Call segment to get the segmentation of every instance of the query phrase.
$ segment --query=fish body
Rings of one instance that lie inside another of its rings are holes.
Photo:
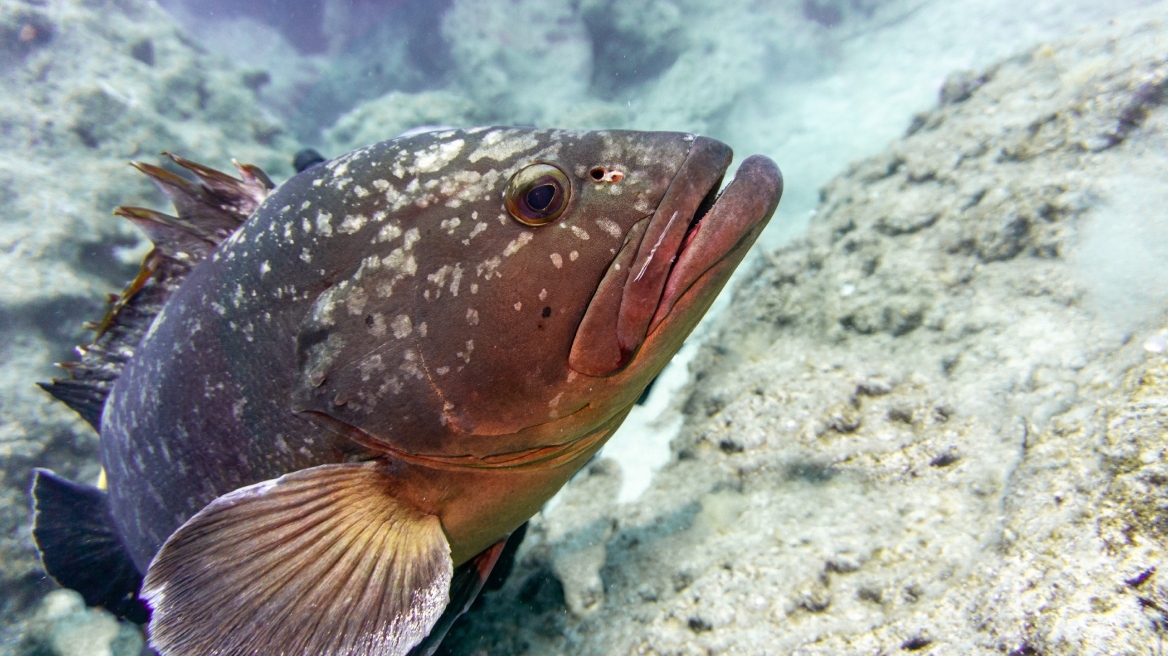
[[[597,452],[697,322],[775,209],[782,189],[779,170],[766,158],[749,157],[719,199],[716,194],[732,153],[715,140],[680,133],[582,132],[517,128],[479,128],[421,133],[377,144],[309,168],[268,194],[243,224],[185,274],[110,385],[100,416],[102,462],[108,477],[108,514],[114,533],[145,582],[142,595],[152,609],[151,642],[162,654],[245,653],[396,654],[435,647],[449,621],[473,598],[507,538]]]

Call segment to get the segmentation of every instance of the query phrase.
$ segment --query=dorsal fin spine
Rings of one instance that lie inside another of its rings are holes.
[[[198,262],[202,261],[223,241],[232,235],[266,198],[275,185],[259,167],[232,162],[240,173],[240,179],[169,153],[162,153],[177,165],[191,172],[199,181],[194,182],[158,166],[141,162],[130,162],[133,167],[151,179],[173,201],[177,217],[145,208],[126,206],[115,208],[114,214],[128,219],[144,231],[155,247],[145,258],[138,273],[120,294],[110,294],[110,307],[100,322],[86,322],[85,327],[95,332],[93,343],[76,347],[81,361],[60,364],[70,376],[38,385],[76,411],[99,431],[102,410],[110,389],[141,339],[167,300]]]

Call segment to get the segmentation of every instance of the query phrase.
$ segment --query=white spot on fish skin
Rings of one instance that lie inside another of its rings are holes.
[[[387,204],[390,208],[390,209],[395,211],[405,206],[408,202],[409,196],[400,192],[394,187],[389,187],[384,193]]]
[[[402,314],[394,318],[391,324],[395,339],[402,339],[408,336],[413,330],[411,321],[409,316]]]
[[[479,287],[477,283],[472,283],[470,288],[472,294],[477,294]]]
[[[376,353],[361,361],[358,365],[362,381],[369,381],[373,374],[386,370],[381,355]]]
[[[363,228],[369,219],[363,215],[347,215],[339,227],[339,231],[345,234],[353,234]]]
[[[513,307],[516,311],[520,311],[522,308],[522,302],[516,302]]]
[[[539,297],[540,302],[546,300],[548,293],[546,289],[541,289],[541,290],[538,297]]]
[[[241,398],[234,403],[232,407],[232,414],[236,420],[242,420],[243,414],[243,410],[248,401],[246,398]]]
[[[386,323],[384,317],[381,313],[375,313],[371,315],[372,319],[372,323],[369,328],[371,334],[376,337],[383,337],[387,331]]]
[[[527,231],[520,234],[506,246],[503,252],[503,257],[508,257],[512,255],[532,240],[534,236],[532,232]]]
[[[451,162],[461,151],[465,142],[459,138],[445,143],[437,144],[428,151],[417,153],[414,163],[414,172],[423,173],[432,173],[441,169]]]
[[[332,217],[333,216],[329,213],[321,211],[318,214],[315,222],[317,231],[325,237],[332,237],[332,227],[330,222]]]
[[[403,241],[403,247],[406,251],[412,249],[413,245],[420,240],[420,233],[417,227],[409,229],[405,234]]]
[[[306,263],[311,263],[312,258],[310,253],[307,248],[303,248],[300,255],[300,259]]]
[[[301,227],[305,234],[311,234],[313,230],[312,225],[308,219],[309,218],[303,218]]]
[[[438,375],[445,375],[450,371],[450,367],[444,366],[443,367],[439,367],[435,370]]]
[[[465,363],[469,364],[470,360],[470,357],[474,347],[474,343],[473,340],[468,340],[466,343],[466,350],[456,353],[456,356],[462,359]]]
[[[374,241],[376,243],[390,241],[402,235],[402,229],[395,223],[390,222],[383,225]]]
[[[350,315],[358,315],[363,314],[367,301],[368,295],[365,289],[361,287],[356,287],[346,297],[346,306]]]
[[[317,179],[313,181],[313,185],[314,187],[318,187],[322,185],[323,183],[323,179]]]
[[[451,265],[444,265],[432,274],[427,274],[427,281],[436,286],[441,287],[445,285],[446,278],[452,270]]]
[[[460,286],[461,279],[463,274],[460,264],[456,264],[453,271],[451,284],[449,288],[452,295],[457,297]]]
[[[474,227],[471,231],[470,235],[466,235],[466,239],[463,239],[463,245],[471,245],[471,239],[480,236],[483,231],[487,229],[487,225],[485,221],[481,221],[474,224]],[[474,213],[478,215],[478,212]]]
[[[548,405],[550,408],[554,408],[558,406],[562,398],[564,393],[560,392],[553,398],[549,401]]]
[[[386,180],[382,179],[377,179],[372,182],[374,188],[381,192],[385,192],[390,187],[390,183]]]
[[[574,262],[575,261],[579,258],[579,252],[574,250],[570,252],[569,257],[570,261]]]
[[[500,161],[506,160],[519,153],[535,148],[539,143],[535,135],[529,132],[521,136],[515,135],[519,131],[505,130],[495,130],[485,135],[475,151],[466,158],[472,163],[484,158]]]
[[[614,270],[618,271],[621,269],[621,265],[619,263],[615,263],[614,266]]]
[[[590,235],[584,230],[578,226],[571,226],[571,230],[575,236],[584,241],[590,240]]]
[[[448,235],[453,235],[454,231],[458,228],[462,221],[457,217],[441,221],[440,226],[441,229],[446,231]]]
[[[468,308],[466,315],[466,320],[469,325],[478,325],[479,321],[479,316],[478,311],[472,308]]]
[[[358,184],[354,189],[354,193],[356,194],[358,198],[363,198],[367,197],[370,193],[368,190]]]
[[[550,258],[554,266],[558,269],[563,266],[563,259],[561,255],[557,253],[551,253]]]
[[[496,256],[489,259],[480,264],[476,268],[476,275],[489,280],[496,274],[496,271],[502,261],[500,257]],[[475,293],[473,289],[471,293]]]
[[[619,238],[623,235],[620,226],[615,222],[608,219],[597,219],[596,222],[601,229],[603,231],[614,238]]]
[[[261,277],[272,270],[270,266],[269,261],[265,260],[260,267],[260,271]]]
[[[569,371],[566,379],[568,383],[572,383],[576,379],[578,375],[574,370],[569,369]]]
[[[301,204],[300,208],[301,210],[305,210],[311,207],[312,203],[308,200],[306,200]]]
[[[421,368],[416,364],[417,354],[412,350],[406,350],[403,355],[403,362],[399,367],[399,369],[419,379],[423,378],[425,374]]]
[[[423,323],[419,324],[416,330],[420,337],[424,338],[427,336],[428,328],[426,322],[421,322]]]

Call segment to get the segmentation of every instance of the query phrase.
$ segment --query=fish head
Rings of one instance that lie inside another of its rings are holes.
[[[318,175],[335,179],[339,170],[356,187],[379,192],[365,211],[377,219],[367,228],[370,239],[320,297],[300,326],[293,408],[360,441],[419,456],[498,457],[567,444],[612,428],[684,341],[774,211],[783,185],[777,167],[766,158],[749,158],[720,199],[717,191],[733,156],[728,146],[712,139],[681,133],[616,131],[584,132],[511,128],[425,133],[389,142],[324,165]]]

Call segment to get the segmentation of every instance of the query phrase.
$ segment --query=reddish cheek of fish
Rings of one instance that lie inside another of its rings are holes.
[[[533,515],[603,446],[605,440],[628,411],[621,413],[606,425],[567,448],[561,449],[559,458],[549,451],[548,461],[534,463],[473,468],[392,453],[387,458],[398,480],[393,491],[396,497],[409,500],[420,510],[438,517],[450,544],[452,560],[456,566],[469,560],[517,528]]]

